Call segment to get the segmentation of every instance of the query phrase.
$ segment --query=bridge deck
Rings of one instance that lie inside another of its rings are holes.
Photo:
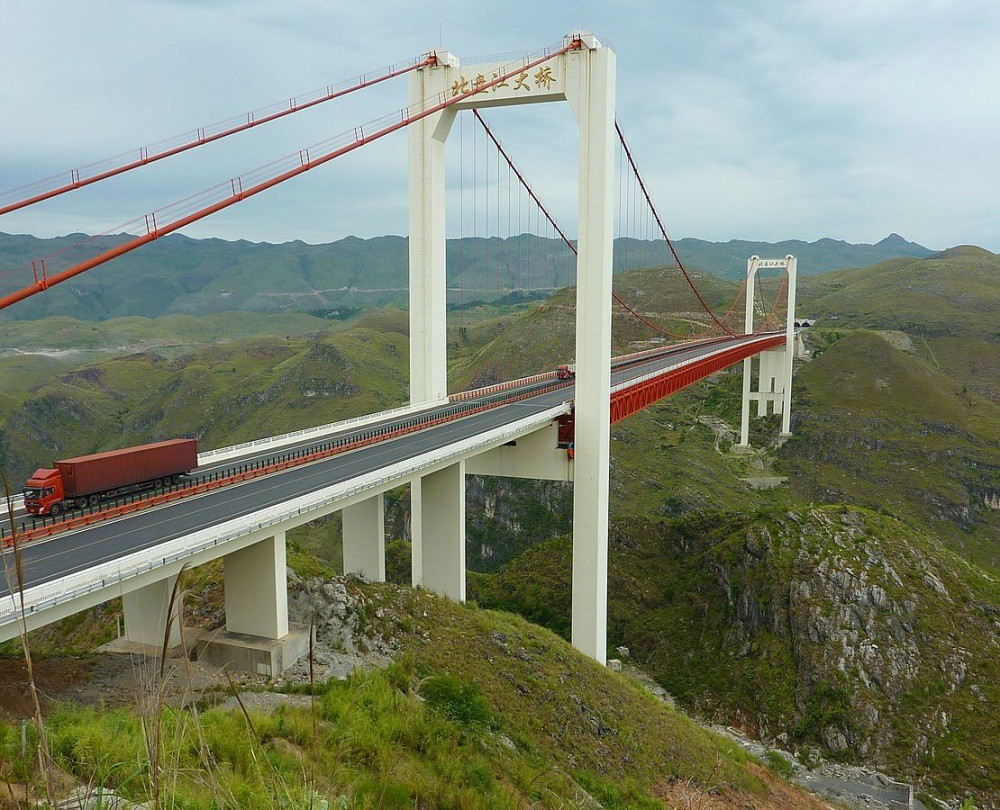
[[[412,433],[380,441],[361,448],[270,475],[71,532],[22,547],[26,588],[44,584],[234,519],[267,509],[340,482],[346,482],[404,460],[443,450],[462,441],[560,406],[574,398],[572,382],[564,387]],[[739,337],[724,341],[668,348],[649,359],[643,358],[612,372],[612,387],[648,380],[651,374],[682,364],[694,364],[708,356],[762,338]],[[288,450],[288,446],[275,450],[258,452],[239,461],[271,459]],[[541,384],[510,388],[511,398]],[[397,417],[361,429],[390,425],[402,419]],[[305,448],[322,440],[312,439],[293,446]],[[430,414],[452,407],[443,404],[424,412]],[[0,598],[10,593],[5,582],[0,585]]]

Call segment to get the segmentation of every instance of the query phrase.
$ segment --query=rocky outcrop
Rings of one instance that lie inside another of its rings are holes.
[[[1000,657],[1000,621],[975,608],[976,596],[969,584],[967,566],[956,558],[929,555],[921,542],[908,542],[903,525],[872,514],[846,509],[815,509],[802,514],[790,514],[782,521],[749,527],[738,546],[732,539],[709,553],[717,586],[725,598],[729,620],[721,650],[736,662],[751,660],[760,649],[785,644],[794,665],[793,714],[787,718],[759,717],[761,729],[818,745],[829,755],[879,762],[898,752],[911,767],[939,755],[945,740],[976,738],[975,728],[954,726],[983,710],[984,690],[994,688],[990,674]],[[996,726],[995,716],[986,726]]]
[[[363,614],[370,609],[377,614],[380,608],[373,604],[374,600],[352,587],[350,577],[331,580],[316,578],[303,579],[290,572],[289,579],[289,619],[292,624],[312,626],[315,637],[311,662],[309,657],[300,660],[282,675],[292,681],[308,680],[311,664],[315,681],[320,682],[333,678],[344,679],[356,668],[367,668],[387,666],[396,647],[395,643],[360,632]],[[376,594],[376,601],[382,594]]]

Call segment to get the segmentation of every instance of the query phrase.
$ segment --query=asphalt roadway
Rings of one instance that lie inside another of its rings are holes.
[[[235,518],[241,517],[414,457],[552,408],[573,398],[573,386],[571,382],[563,388],[373,444],[358,449],[147,510],[22,546],[25,588],[39,585]],[[652,359],[612,372],[612,386],[680,362],[694,360],[710,352],[746,341],[741,335],[728,341],[690,347],[672,347]],[[288,446],[225,463],[233,469],[244,463],[280,457],[292,448]],[[336,434],[339,439],[413,419],[412,414]],[[291,446],[304,448],[330,441],[330,435]],[[455,406],[445,404],[421,413],[429,416]],[[511,396],[541,385],[537,384],[509,390]],[[5,580],[0,583],[0,598],[10,593]]]

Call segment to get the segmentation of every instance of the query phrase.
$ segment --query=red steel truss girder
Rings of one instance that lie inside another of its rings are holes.
[[[680,368],[669,370],[660,375],[612,393],[611,402],[611,423],[614,424],[685,387],[752,355],[784,344],[786,340],[784,334],[730,348],[717,354],[702,358]]]

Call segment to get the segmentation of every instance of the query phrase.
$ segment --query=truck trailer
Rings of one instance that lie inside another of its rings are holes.
[[[97,505],[105,499],[149,488],[156,488],[175,483],[179,478],[197,467],[197,441],[192,439],[174,439],[126,448],[53,462],[52,468],[39,468],[26,482],[24,492],[25,511],[34,515],[57,515],[68,509]]]

